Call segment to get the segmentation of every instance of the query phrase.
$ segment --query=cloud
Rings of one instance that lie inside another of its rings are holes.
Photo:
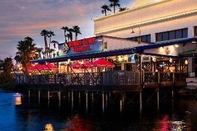
[[[94,1],[90,0],[70,0],[72,1],[66,0],[1,0],[0,3],[0,54],[15,54],[18,41],[25,39],[23,38],[30,35],[38,45],[43,46],[43,38],[39,33],[44,29],[50,30],[54,32],[56,36],[52,39],[56,39],[58,41],[64,41],[63,32],[60,28],[64,26],[73,27],[71,26],[77,25],[80,27],[82,34],[79,38],[89,37],[93,35],[94,31],[94,27],[93,22],[91,19],[99,16],[104,16],[101,12],[101,6],[104,4],[109,4],[109,2],[105,0]],[[125,4],[129,2],[126,0],[122,0],[124,4],[122,5],[127,5]],[[3,55],[0,55],[1,60]]]

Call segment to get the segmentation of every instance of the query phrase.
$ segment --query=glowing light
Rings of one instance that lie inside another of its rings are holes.
[[[172,63],[172,58],[171,59],[170,57],[169,62]]]
[[[21,94],[17,93],[16,92],[15,99],[15,105],[21,105],[22,103]]]
[[[185,60],[184,64],[185,63],[186,66],[188,64],[188,60]]]
[[[46,124],[45,127],[44,131],[54,131],[52,124]]]
[[[155,62],[156,62],[156,57],[152,57],[152,61]]]

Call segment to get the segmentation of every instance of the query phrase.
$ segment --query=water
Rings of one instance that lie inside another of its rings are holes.
[[[47,130],[52,129],[56,131],[121,131],[197,131],[197,100],[179,100],[173,101],[171,100],[160,103],[160,109],[158,112],[156,104],[151,104],[144,106],[141,114],[139,113],[138,108],[132,105],[125,107],[121,113],[118,105],[110,105],[103,113],[101,108],[98,104],[90,105],[88,111],[85,110],[85,103],[77,104],[75,103],[74,109],[70,108],[70,104],[65,102],[60,108],[56,102],[51,101],[51,103],[48,107],[47,102],[42,101],[39,106],[36,101],[32,101],[28,102],[22,95],[22,103],[20,103],[20,99],[16,99],[19,95],[15,93],[0,93],[0,130],[5,131],[44,131],[46,126]]]

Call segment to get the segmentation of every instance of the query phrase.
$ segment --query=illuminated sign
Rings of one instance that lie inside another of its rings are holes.
[[[68,43],[69,49],[70,47],[73,51],[74,52],[81,52],[91,50],[90,45],[94,44],[95,40],[95,37],[90,37],[92,38],[86,38],[81,40],[71,41]]]

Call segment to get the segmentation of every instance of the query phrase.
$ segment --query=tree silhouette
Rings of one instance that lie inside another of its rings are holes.
[[[116,6],[120,7],[119,0],[109,0],[110,4],[111,2],[110,6],[114,8],[114,14],[115,12],[115,8]]]
[[[105,17],[107,15],[107,11],[111,11],[111,10],[108,5],[103,5],[102,7],[101,5],[102,11],[101,11],[104,15],[105,13]]]
[[[24,40],[19,41],[17,46],[18,52],[16,52],[16,55],[14,59],[18,62],[22,64],[23,68],[25,73],[27,73],[27,70],[30,65],[30,60],[33,60],[35,57],[35,45],[37,45],[33,43],[33,39],[30,37],[25,37]]]
[[[75,40],[77,40],[78,34],[82,34],[80,30],[80,27],[76,25],[74,26],[73,27],[73,31],[75,34]]]
[[[65,42],[67,45],[67,39],[68,35],[67,37],[67,32],[69,28],[66,26],[64,26],[61,28],[64,32]]]

